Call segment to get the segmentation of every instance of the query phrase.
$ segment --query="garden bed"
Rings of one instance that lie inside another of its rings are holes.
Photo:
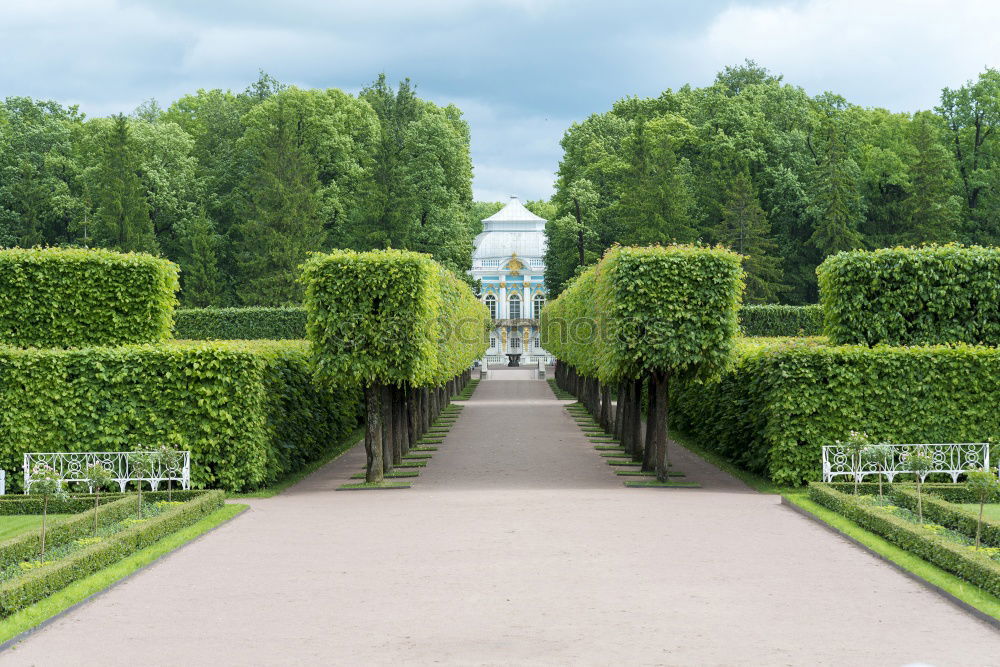
[[[95,532],[92,498],[85,511],[63,518],[48,517],[45,550],[42,557],[40,532],[25,532],[0,543],[0,618],[5,618],[57,592],[75,582],[127,558],[166,537],[193,524],[222,507],[225,495],[220,491],[203,491],[180,495],[173,503],[147,493],[140,512],[135,496],[120,497],[102,505],[97,512],[97,527]],[[27,512],[17,518],[24,520]]]
[[[884,499],[863,493],[856,495],[837,489],[838,485],[814,483],[809,486],[808,496],[810,500],[843,516],[862,528],[882,537],[904,550],[957,576],[994,595],[1000,595],[1000,522],[984,519],[982,527],[982,547],[977,550],[974,544],[977,518],[966,509],[941,497],[935,488],[921,497],[923,520],[917,518],[917,493],[910,485],[886,485]],[[949,495],[961,497],[963,486],[954,484]]]

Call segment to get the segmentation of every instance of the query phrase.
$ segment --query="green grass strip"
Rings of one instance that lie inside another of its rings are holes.
[[[384,477],[392,479],[397,478],[410,478],[419,476],[419,470],[407,470],[405,471],[393,471],[388,473],[384,473]],[[366,479],[366,473],[362,472],[351,476],[350,479]]]
[[[401,463],[393,467],[409,468],[416,467],[425,467],[427,463],[426,460],[408,460]]]
[[[701,488],[701,484],[694,482],[661,482],[652,480],[650,481],[627,481],[623,482],[626,487],[635,488]]]
[[[600,451],[610,451],[625,452],[625,447],[618,445],[596,445],[593,449]]]
[[[862,528],[848,519],[810,500],[804,490],[782,492],[783,499],[802,509],[843,534],[859,542],[879,556],[952,595],[956,598],[995,619],[1000,619],[1000,598],[989,593],[904,550],[881,537]]]
[[[407,489],[412,487],[409,483],[401,482],[383,482],[377,483],[368,483],[344,484],[335,490],[340,491],[373,490]]]
[[[410,453],[403,456],[403,460],[412,460],[431,459],[433,456],[433,454],[427,453]]]
[[[438,451],[439,448],[435,446],[430,446],[418,445],[410,449],[411,452],[431,452]]]
[[[637,463],[627,460],[615,460],[611,459],[607,461],[610,466],[629,467],[634,467],[641,468],[642,463]]]
[[[196,522],[127,557],[115,564],[77,581],[48,597],[0,621],[0,643],[5,642],[31,629],[93,595],[108,588],[117,582],[245,511],[249,506],[242,504],[227,504]]]
[[[240,494],[227,494],[231,498],[267,498],[275,496],[303,479],[328,463],[338,458],[364,438],[364,428],[358,428],[317,459],[269,486],[252,492]]]

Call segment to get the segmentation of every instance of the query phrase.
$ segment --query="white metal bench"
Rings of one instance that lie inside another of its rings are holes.
[[[6,491],[6,474],[4,469],[0,469],[0,495],[5,495]]]
[[[959,476],[972,468],[989,467],[989,443],[952,443],[950,444],[886,444],[881,446],[888,448],[889,453],[883,466],[870,462],[864,462],[858,470],[849,448],[845,445],[822,446],[823,482],[833,482],[837,476],[841,476],[862,481],[866,476],[884,474],[891,484],[895,476],[906,473],[913,474],[913,470],[908,469],[904,453],[911,449],[921,449],[931,455],[932,467],[920,477],[922,482],[929,473],[942,473],[950,475],[955,483]]]
[[[85,473],[89,466],[99,464],[112,473],[112,480],[118,483],[123,494],[129,482],[148,482],[154,491],[161,482],[174,481],[179,482],[182,489],[190,489],[190,451],[179,451],[179,466],[169,467],[159,461],[154,465],[150,475],[140,477],[134,475],[131,457],[137,454],[155,456],[157,452],[75,452],[25,453],[23,466],[24,472],[24,493],[30,493],[32,469],[39,464],[46,465],[54,469],[65,482],[86,482]]]

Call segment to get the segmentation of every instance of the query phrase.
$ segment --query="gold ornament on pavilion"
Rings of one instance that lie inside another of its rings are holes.
[[[525,266],[523,262],[518,258],[516,252],[511,255],[511,259],[507,262],[507,270],[511,276],[519,276],[521,271]]]

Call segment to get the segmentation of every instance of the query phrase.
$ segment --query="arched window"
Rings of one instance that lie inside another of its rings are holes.
[[[536,294],[533,300],[533,313],[532,317],[539,320],[542,309],[544,306],[546,301],[544,295],[540,294]]]
[[[484,300],[489,310],[490,316],[493,320],[497,318],[497,302],[495,296],[492,294],[488,294]]]
[[[511,294],[509,298],[509,304],[508,317],[511,319],[521,319],[521,300],[519,294],[515,293]]]

